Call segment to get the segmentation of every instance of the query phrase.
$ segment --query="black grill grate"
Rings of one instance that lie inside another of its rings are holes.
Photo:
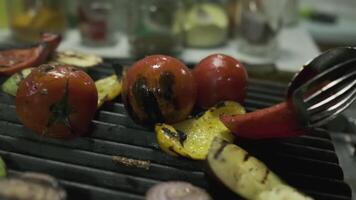
[[[69,194],[69,199],[144,199],[145,192],[155,183],[168,180],[184,180],[205,188],[212,193],[215,199],[239,199],[205,175],[201,162],[172,157],[162,152],[156,143],[154,134],[132,122],[125,113],[123,106],[118,100],[107,104],[99,110],[95,119],[92,124],[91,132],[89,136],[70,141],[62,141],[40,137],[23,127],[16,117],[14,98],[0,92],[0,154],[8,165],[10,174],[17,174],[26,171],[37,171],[50,174],[59,179]],[[348,185],[344,183],[342,170],[339,165],[329,134],[323,130],[315,130],[305,135],[294,138],[260,141],[238,141],[238,144],[266,163],[269,167],[289,183],[304,192],[318,199],[325,199],[344,200],[351,199],[351,191]],[[251,80],[245,107],[250,111],[272,105],[283,100],[285,86],[263,81]],[[122,156],[135,159],[150,161],[150,169],[129,167],[113,162],[113,156]],[[111,74],[113,71],[110,66],[110,62],[117,61],[111,59],[101,66],[91,69],[88,73],[95,79]],[[128,65],[130,61],[119,60]]]

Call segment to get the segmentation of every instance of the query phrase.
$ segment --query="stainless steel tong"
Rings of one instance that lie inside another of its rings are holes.
[[[339,115],[343,111],[349,107],[356,99],[356,48],[345,47],[343,48],[336,48],[323,53],[304,66],[300,72],[295,76],[290,85],[288,91],[288,97],[291,98],[295,109],[304,125],[313,128],[323,126]]]

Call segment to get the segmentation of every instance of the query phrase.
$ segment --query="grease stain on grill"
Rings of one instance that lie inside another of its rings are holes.
[[[141,168],[142,169],[149,170],[150,168],[151,162],[147,160],[142,160],[130,158],[125,157],[121,156],[112,156],[112,159],[115,164],[121,165],[129,167]]]

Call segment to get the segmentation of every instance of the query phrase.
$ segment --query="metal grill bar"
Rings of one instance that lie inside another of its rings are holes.
[[[169,180],[184,180],[205,188],[217,199],[241,199],[235,195],[220,187],[216,187],[216,182],[210,179],[204,172],[202,162],[173,157],[162,152],[156,143],[154,133],[136,124],[128,117],[122,104],[118,99],[103,106],[98,112],[91,128],[92,132],[88,136],[69,141],[63,141],[41,137],[24,128],[17,118],[15,110],[14,98],[0,92],[0,154],[6,161],[10,169],[10,175],[16,174],[31,170],[45,172],[55,176],[63,184],[69,195],[69,199],[124,199],[133,200],[144,199],[144,194],[149,187],[158,182]],[[238,144],[263,161],[274,171],[290,184],[318,199],[351,200],[351,194],[350,188],[343,180],[343,172],[339,165],[329,133],[324,130],[312,130],[305,135],[294,138],[258,141],[238,140]],[[285,86],[269,82],[250,80],[245,108],[250,111],[278,103],[284,99]],[[125,166],[113,160],[113,156],[119,156],[146,161],[150,161],[149,169]],[[100,66],[89,70],[88,73],[95,79],[111,74],[110,62],[116,60],[105,60],[108,62]],[[124,62],[130,65],[130,60]]]

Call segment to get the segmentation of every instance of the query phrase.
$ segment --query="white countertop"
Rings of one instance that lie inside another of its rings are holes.
[[[296,27],[284,28],[277,38],[280,45],[280,56],[276,59],[275,63],[278,69],[286,71],[296,71],[305,63],[320,53],[311,36],[303,26],[297,26]],[[66,35],[59,47],[59,50],[73,50],[96,54],[105,57],[109,57],[126,58],[130,57],[128,40],[126,36],[122,34],[119,34],[120,40],[115,46],[107,47],[89,47],[81,45],[80,36],[77,30],[71,30],[66,33]],[[260,63],[265,61],[247,57],[237,51],[237,46],[236,41],[231,41],[226,45],[218,48],[206,49],[196,49],[186,48],[183,52],[180,57],[183,61],[196,63],[204,57],[210,54],[217,53],[222,53],[227,54],[236,58],[250,62]],[[8,37],[8,31],[0,31],[0,42],[5,41]]]

